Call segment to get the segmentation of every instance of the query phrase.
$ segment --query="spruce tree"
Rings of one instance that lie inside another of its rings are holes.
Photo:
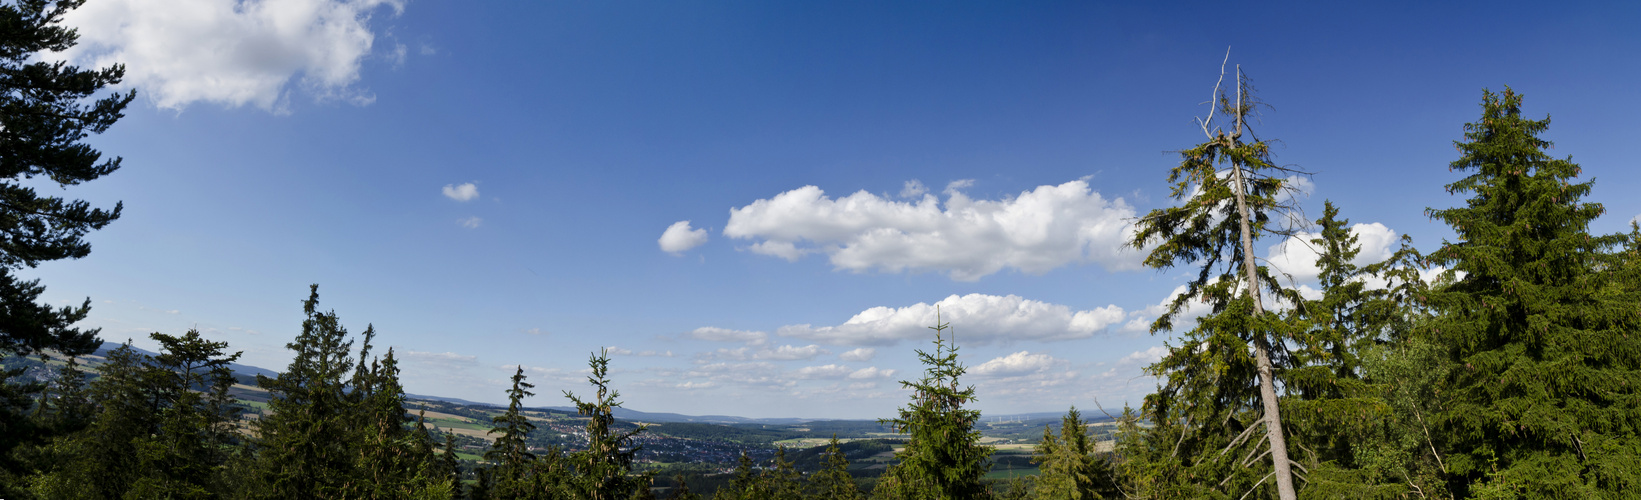
[[[800,500],[803,495],[802,491],[801,474],[795,470],[793,462],[786,459],[786,446],[777,446],[776,455],[769,468],[764,471],[761,478],[767,494],[762,497],[771,500]]]
[[[1281,227],[1292,212],[1289,177],[1297,172],[1273,163],[1269,142],[1255,136],[1248,120],[1260,103],[1253,98],[1251,86],[1238,67],[1234,94],[1215,88],[1210,115],[1199,123],[1207,141],[1180,153],[1183,161],[1168,173],[1173,196],[1181,205],[1153,210],[1136,222],[1131,247],[1151,249],[1144,264],[1160,270],[1180,265],[1200,266],[1199,270],[1150,327],[1153,334],[1175,330],[1174,320],[1192,303],[1208,303],[1211,311],[1192,328],[1179,334],[1179,341],[1160,362],[1147,368],[1148,373],[1164,379],[1164,385],[1144,402],[1145,417],[1157,424],[1153,431],[1178,438],[1170,449],[1128,454],[1132,460],[1152,456],[1166,472],[1155,477],[1174,484],[1163,496],[1241,495],[1272,478],[1278,498],[1290,500],[1297,498],[1276,379],[1285,362],[1290,330],[1281,317],[1269,312],[1277,299],[1294,300],[1265,267],[1257,266],[1254,245],[1263,236],[1287,234]],[[1227,458],[1242,447],[1267,445],[1268,474]],[[1214,118],[1215,109],[1223,113],[1224,124]],[[1263,437],[1248,441],[1253,432]]]
[[[535,395],[528,390],[535,386],[527,382],[520,365],[512,377],[512,386],[508,391],[509,403],[508,410],[503,414],[492,418],[494,428],[488,433],[496,436],[490,450],[483,457],[491,463],[493,483],[492,496],[496,498],[528,498],[529,483],[527,475],[536,456],[528,450],[527,439],[536,426],[522,413],[523,399]]]
[[[810,488],[816,500],[861,500],[864,496],[848,471],[849,462],[839,448],[839,442],[835,433],[824,453],[825,461],[825,467],[813,475],[810,480]]]
[[[1097,455],[1094,444],[1089,438],[1079,412],[1073,406],[1062,420],[1059,437],[1053,434],[1050,427],[1045,425],[1043,437],[1037,446],[1032,459],[1038,466],[1040,471],[1035,486],[1035,498],[1043,500],[1093,500],[1116,494],[1109,464]]]
[[[1446,465],[1455,495],[1480,497],[1615,498],[1641,490],[1641,353],[1636,304],[1641,302],[1641,290],[1632,283],[1614,283],[1623,276],[1625,235],[1591,235],[1588,225],[1605,211],[1600,204],[1583,202],[1593,183],[1576,181],[1582,170],[1568,158],[1559,160],[1544,153],[1552,144],[1541,137],[1551,120],[1530,120],[1522,116],[1520,95],[1508,88],[1502,94],[1484,90],[1481,120],[1465,125],[1464,140],[1455,143],[1462,156],[1448,166],[1465,176],[1446,186],[1450,193],[1471,195],[1461,207],[1426,210],[1429,216],[1450,225],[1457,238],[1429,255],[1432,262],[1463,274],[1450,286],[1430,292],[1427,298],[1440,315],[1430,332],[1452,365],[1444,382],[1451,394],[1431,431],[1447,443]]]
[[[632,463],[640,447],[632,444],[633,438],[647,428],[643,425],[636,426],[631,430],[620,432],[615,430],[614,408],[620,407],[619,392],[609,387],[608,370],[609,359],[607,349],[589,357],[590,374],[587,381],[596,389],[593,400],[583,400],[568,391],[564,391],[565,397],[577,406],[578,414],[589,417],[587,425],[588,447],[567,457],[574,474],[567,484],[573,497],[591,500],[622,499],[648,489],[650,481],[648,474],[630,475]]]
[[[926,368],[924,377],[917,382],[901,381],[903,387],[913,390],[911,406],[900,409],[898,418],[879,420],[890,425],[898,432],[910,435],[905,447],[894,455],[898,462],[887,469],[873,495],[897,499],[938,500],[987,498],[990,493],[984,477],[990,470],[988,459],[994,449],[980,445],[981,433],[974,428],[979,418],[979,411],[963,407],[974,402],[974,387],[960,387],[959,378],[967,370],[957,359],[957,347],[954,339],[948,337],[949,324],[940,322],[937,311],[933,352],[916,351]]]
[[[294,358],[288,367],[274,379],[258,375],[258,384],[269,392],[268,413],[256,422],[259,477],[257,484],[247,485],[246,496],[271,498],[340,497],[352,477],[356,454],[353,427],[357,420],[345,375],[354,367],[351,352],[353,343],[334,312],[321,312],[318,307],[317,285],[311,285],[309,298],[303,303],[305,318],[299,336],[286,346],[294,352]]]

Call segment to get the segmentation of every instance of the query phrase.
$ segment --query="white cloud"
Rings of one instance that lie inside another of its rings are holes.
[[[888,378],[893,376],[896,370],[892,369],[882,369],[875,367],[867,367],[849,373],[848,377],[852,379],[867,379]]]
[[[1173,301],[1188,290],[1188,285],[1179,285],[1159,302],[1140,310],[1129,313],[1130,320],[1123,325],[1121,329],[1126,332],[1133,333],[1147,333],[1153,321],[1165,312]],[[1201,301],[1193,300],[1186,303],[1185,307],[1173,320],[1176,329],[1187,330],[1195,326],[1194,320],[1211,312],[1212,306]],[[1218,278],[1212,278],[1209,283],[1218,282]]]
[[[1318,252],[1323,249],[1310,241],[1320,237],[1319,233],[1301,232],[1269,247],[1267,260],[1274,270],[1290,274],[1296,283],[1305,283],[1314,281],[1321,272],[1316,263]],[[1396,232],[1379,223],[1356,223],[1349,228],[1350,232],[1357,237],[1360,251],[1352,263],[1359,265],[1365,265],[1382,261],[1390,257],[1393,252],[1392,246],[1397,242]]]
[[[658,240],[661,250],[678,256],[683,252],[699,246],[707,242],[709,233],[704,229],[692,229],[689,220],[675,222],[667,228]]]
[[[871,348],[862,347],[845,352],[839,355],[840,359],[847,361],[862,362],[871,360],[875,355],[875,349]]]
[[[1005,341],[1030,340],[1047,341],[1088,338],[1122,321],[1126,316],[1122,309],[1114,305],[1083,311],[1074,311],[1066,306],[1025,299],[1014,295],[1000,296],[980,294],[952,295],[934,304],[920,303],[901,308],[875,307],[862,312],[837,326],[788,325],[777,330],[778,335],[846,345],[891,345],[902,340],[930,340],[938,306],[940,320],[952,324],[955,335],[966,345]]]
[[[634,351],[630,349],[624,348],[617,346],[610,346],[606,348],[609,355],[621,356],[656,357],[672,357],[675,355],[669,350],[665,351],[651,350]]]
[[[803,367],[793,372],[794,376],[801,379],[833,379],[842,378],[850,374],[851,370],[845,366],[833,364]]]
[[[973,200],[960,191],[973,181],[956,181],[947,186],[945,203],[929,193],[916,200],[897,201],[863,191],[833,200],[816,186],[804,186],[733,210],[723,233],[731,238],[755,240],[748,250],[794,261],[808,253],[826,253],[835,268],[859,272],[937,271],[961,281],[973,281],[1008,267],[1036,275],[1072,263],[1097,262],[1109,269],[1139,269],[1141,253],[1122,248],[1133,232],[1128,220],[1136,216],[1135,209],[1120,199],[1106,200],[1083,179],[1054,186],[1045,185],[1002,200]]]
[[[723,359],[728,360],[771,360],[782,361],[807,360],[830,352],[817,345],[800,346],[782,345],[772,349],[766,347],[760,348],[744,347],[732,349],[720,348],[713,352],[703,353],[697,357],[701,360]]]
[[[992,359],[973,368],[970,372],[983,377],[1001,377],[1025,375],[1041,372],[1063,361],[1045,353],[1032,354],[1027,351],[1021,351],[1009,355]]]
[[[1155,346],[1142,351],[1136,351],[1120,359],[1117,364],[1122,365],[1133,364],[1148,365],[1153,364],[1161,360],[1161,358],[1169,353],[1169,349],[1165,346]]]
[[[742,342],[753,345],[761,345],[767,341],[767,334],[763,332],[753,331],[734,330],[714,327],[702,327],[683,334],[687,337],[698,340],[725,342]]]
[[[480,227],[482,223],[482,219],[476,216],[472,216],[466,218],[458,219],[458,224],[465,228],[474,229]]]
[[[927,187],[918,180],[913,179],[905,182],[903,187],[899,194],[899,198],[919,198],[928,192]]]
[[[530,328],[522,330],[522,332],[527,334],[534,335],[549,335],[549,332],[540,328]]]
[[[289,82],[294,79],[319,99],[342,99],[362,106],[374,100],[368,92],[352,87],[359,80],[361,62],[370,56],[376,35],[367,24],[380,6],[389,6],[395,14],[402,12],[404,0],[101,0],[90,2],[65,16],[65,24],[79,29],[79,44],[62,55],[65,60],[100,67],[116,63],[126,64],[125,83],[142,89],[160,108],[179,110],[194,102],[209,102],[234,107],[250,104],[271,111],[284,112],[289,100]]]
[[[442,190],[443,195],[453,200],[460,202],[464,202],[476,199],[479,195],[478,189],[474,183],[466,183],[458,185],[449,184],[443,187]]]

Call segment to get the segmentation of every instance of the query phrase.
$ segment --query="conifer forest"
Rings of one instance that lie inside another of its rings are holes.
[[[1404,183],[1446,191],[1452,203],[1428,207],[1382,206],[1417,213],[1453,235],[1435,242],[1400,236],[1384,259],[1366,263],[1351,220],[1365,218],[1323,199],[1307,214],[1300,191],[1329,175],[1277,160],[1277,139],[1255,132],[1284,117],[1263,112],[1283,95],[1262,95],[1234,53],[1199,75],[1206,101],[1193,121],[1178,121],[1181,142],[1151,183],[1169,199],[1133,217],[1121,245],[1157,276],[1184,276],[1183,285],[1142,326],[1165,350],[1143,368],[1148,394],[1125,405],[1090,403],[1008,422],[982,415],[976,403],[993,396],[974,384],[961,317],[941,309],[909,348],[921,371],[893,376],[899,411],[870,420],[751,422],[669,420],[629,409],[655,407],[622,394],[635,383],[611,348],[587,352],[585,366],[553,366],[580,381],[572,390],[551,390],[521,364],[512,365],[505,392],[478,396],[508,404],[492,405],[407,393],[404,350],[395,348],[395,332],[329,306],[332,283],[276,292],[303,318],[283,344],[289,365],[261,370],[243,365],[244,349],[194,330],[150,332],[142,347],[85,325],[97,297],[61,306],[42,299],[51,283],[29,276],[41,264],[68,266],[91,254],[95,232],[120,225],[124,203],[100,206],[66,190],[122,170],[122,153],[91,144],[143,103],[124,63],[82,66],[48,56],[73,49],[86,34],[63,24],[86,0],[0,1],[0,357],[0,499],[757,499],[1379,499],[1634,498],[1641,495],[1641,225],[1607,235],[1591,229],[1608,212],[1595,182],[1567,152],[1554,150],[1546,100],[1503,86],[1474,89],[1473,116],[1447,125],[1456,138],[1448,162]],[[1302,286],[1263,259],[1263,248],[1294,237],[1315,251],[1316,287]]]

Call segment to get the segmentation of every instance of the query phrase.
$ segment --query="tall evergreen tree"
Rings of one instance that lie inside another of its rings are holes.
[[[1088,439],[1087,431],[1078,411],[1073,406],[1062,420],[1059,437],[1053,434],[1050,427],[1045,425],[1044,434],[1036,448],[1032,461],[1037,463],[1040,471],[1035,486],[1035,498],[1043,500],[1091,500],[1117,495],[1110,467],[1106,460],[1097,455],[1094,444]]]
[[[299,336],[286,347],[295,352],[292,362],[276,379],[258,375],[258,384],[269,392],[268,413],[258,420],[256,445],[260,472],[258,484],[247,485],[246,496],[271,498],[336,497],[344,494],[344,486],[351,480],[356,452],[352,425],[357,422],[346,378],[348,371],[354,367],[351,352],[353,344],[335,312],[321,312],[318,307],[317,285],[311,285],[309,298],[303,303],[305,318]]]
[[[848,471],[849,462],[839,448],[839,442],[835,433],[824,453],[825,459],[825,467],[811,476],[810,487],[814,497],[818,500],[861,500],[864,496]]]
[[[529,483],[527,475],[536,456],[529,451],[527,441],[530,433],[536,428],[522,412],[522,400],[535,394],[528,390],[535,386],[527,382],[520,365],[512,379],[512,387],[508,390],[509,402],[508,410],[504,414],[493,417],[494,428],[488,433],[496,436],[491,448],[484,456],[491,464],[494,485],[491,494],[494,498],[528,498]]]
[[[1433,430],[1450,448],[1446,463],[1456,495],[1486,497],[1600,498],[1632,495],[1641,485],[1641,349],[1636,304],[1641,302],[1641,289],[1613,282],[1621,276],[1625,235],[1590,235],[1589,224],[1604,212],[1602,205],[1580,201],[1591,191],[1591,181],[1577,182],[1580,166],[1545,154],[1551,143],[1539,137],[1551,122],[1522,117],[1520,95],[1507,88],[1502,94],[1484,90],[1481,120],[1465,125],[1465,140],[1455,142],[1462,156],[1448,167],[1466,176],[1446,186],[1450,193],[1472,195],[1462,207],[1427,210],[1428,215],[1449,225],[1458,237],[1430,255],[1431,261],[1462,274],[1452,285],[1429,293],[1429,301],[1441,314],[1430,332],[1453,365],[1445,382],[1452,396],[1435,420]]]
[[[899,433],[910,434],[905,447],[894,455],[899,462],[887,468],[873,496],[898,499],[937,500],[988,498],[990,493],[984,477],[990,470],[988,458],[994,450],[980,444],[981,433],[974,428],[979,418],[979,411],[963,407],[974,402],[974,387],[960,387],[959,378],[967,370],[957,359],[957,347],[954,340],[948,337],[949,324],[940,322],[937,314],[933,352],[916,351],[926,368],[924,377],[917,382],[901,381],[902,386],[913,391],[911,407],[900,409],[898,418],[879,420],[892,425]]]
[[[637,475],[630,474],[632,463],[640,448],[632,443],[633,438],[647,428],[643,424],[624,432],[616,431],[613,410],[621,405],[618,391],[609,387],[608,370],[609,359],[607,349],[589,358],[590,374],[587,381],[596,389],[593,400],[583,400],[568,391],[564,391],[565,397],[575,404],[579,414],[589,417],[587,427],[588,443],[587,448],[571,455],[568,460],[575,473],[569,481],[570,494],[577,498],[592,500],[621,499],[648,490],[650,478],[647,474]]]
[[[45,289],[37,280],[22,280],[16,273],[44,262],[88,256],[90,245],[82,237],[118,219],[122,208],[118,202],[112,210],[94,208],[84,201],[44,195],[23,183],[38,176],[65,188],[102,177],[120,168],[120,158],[103,160],[100,153],[82,140],[105,131],[123,116],[123,110],[135,96],[134,91],[86,102],[107,87],[120,84],[125,68],[117,64],[102,69],[85,69],[52,60],[50,54],[67,50],[77,43],[76,31],[62,24],[63,16],[84,1],[24,0],[0,4],[0,357],[16,354],[42,355],[48,348],[70,356],[89,354],[98,347],[97,330],[72,327],[90,313],[90,298],[78,306],[54,308],[39,301]],[[43,443],[53,429],[35,427],[28,417],[28,408],[44,385],[17,381],[23,370],[0,370],[0,497],[21,497],[26,465],[13,456],[19,445]]]
[[[786,446],[777,446],[776,456],[769,467],[765,469],[761,479],[764,484],[764,488],[767,493],[763,498],[770,500],[800,500],[803,496],[801,475],[794,467],[794,463],[786,459]]]
[[[1180,344],[1147,371],[1166,380],[1164,386],[1146,399],[1144,410],[1158,433],[1176,435],[1178,443],[1165,454],[1154,456],[1176,470],[1158,477],[1175,481],[1180,489],[1160,494],[1177,498],[1221,494],[1239,495],[1274,478],[1276,494],[1284,500],[1297,498],[1275,379],[1285,360],[1290,330],[1281,318],[1268,312],[1275,299],[1288,295],[1264,267],[1256,265],[1254,243],[1263,236],[1282,233],[1280,226],[1291,211],[1288,178],[1296,172],[1273,163],[1268,142],[1256,137],[1248,121],[1258,104],[1246,79],[1237,69],[1234,94],[1216,86],[1209,117],[1199,122],[1207,141],[1181,153],[1182,163],[1169,172],[1172,195],[1181,205],[1154,210],[1138,220],[1131,247],[1151,249],[1144,264],[1160,270],[1179,265],[1200,265],[1200,269],[1151,326],[1152,334],[1174,330],[1174,321],[1190,304],[1206,302],[1211,310],[1191,329],[1180,334]],[[1256,446],[1268,443],[1270,474],[1235,464],[1226,457],[1261,429],[1263,437],[1251,443]],[[1212,111],[1217,109],[1229,123],[1217,122]],[[1128,458],[1136,459],[1148,455],[1134,452]]]

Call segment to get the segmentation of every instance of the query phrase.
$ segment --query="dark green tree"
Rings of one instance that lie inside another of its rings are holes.
[[[984,477],[990,470],[988,459],[994,449],[980,445],[981,433],[974,428],[979,418],[979,411],[963,407],[975,401],[974,388],[959,386],[959,378],[967,370],[957,359],[957,345],[946,335],[951,326],[940,322],[937,314],[933,352],[916,351],[926,368],[924,377],[917,382],[901,381],[902,386],[913,391],[911,406],[900,409],[898,418],[879,420],[910,436],[905,447],[894,455],[899,462],[887,468],[873,496],[897,499],[937,500],[989,498],[990,493]]]
[[[268,413],[256,422],[259,478],[256,484],[246,485],[245,495],[265,498],[339,497],[353,477],[357,451],[353,424],[357,423],[353,396],[349,395],[347,372],[354,367],[351,355],[353,343],[334,312],[321,312],[318,308],[317,285],[313,285],[303,307],[306,316],[299,336],[286,347],[295,352],[292,362],[276,379],[258,375],[258,384],[269,392]]]
[[[119,168],[120,159],[103,160],[100,153],[82,141],[89,135],[104,132],[123,115],[123,109],[135,97],[134,91],[86,102],[101,91],[120,82],[125,71],[121,64],[94,70],[51,61],[48,53],[61,52],[75,45],[78,34],[61,23],[63,16],[84,1],[23,0],[0,5],[0,357],[16,354],[42,355],[48,349],[73,357],[91,353],[98,347],[97,330],[71,327],[89,314],[90,298],[78,306],[51,307],[38,301],[45,288],[38,281],[18,278],[17,271],[43,262],[88,256],[90,245],[83,238],[90,231],[100,229],[119,217],[121,204],[110,210],[92,208],[88,202],[43,195],[23,182],[41,176],[64,188],[103,177]],[[26,465],[16,460],[13,453],[20,444],[42,444],[52,429],[34,427],[27,415],[34,396],[45,385],[13,382],[22,370],[0,370],[0,496],[20,497]]]
[[[811,476],[810,483],[810,489],[813,497],[819,500],[861,500],[864,496],[848,471],[849,462],[839,448],[839,441],[834,433],[824,454],[825,458],[825,467]]]
[[[778,446],[776,455],[770,467],[766,468],[762,475],[761,480],[764,484],[764,490],[768,493],[763,498],[771,500],[800,500],[803,496],[801,475],[794,467],[794,463],[786,459],[786,446]]]
[[[579,414],[589,417],[587,427],[588,447],[569,456],[568,461],[575,474],[568,481],[569,492],[576,498],[591,500],[624,499],[635,494],[648,491],[650,480],[649,474],[631,474],[632,463],[640,448],[632,443],[632,439],[647,428],[643,424],[626,431],[614,430],[615,420],[613,410],[621,405],[618,391],[609,387],[608,370],[609,359],[607,349],[589,357],[591,372],[587,380],[596,390],[594,399],[585,401],[568,391],[564,391],[565,397],[575,404]]]
[[[55,309],[36,303],[42,289],[37,280],[20,281],[14,271],[49,261],[87,256],[91,248],[83,236],[119,218],[122,206],[118,204],[111,210],[92,208],[88,202],[42,195],[22,182],[40,176],[64,188],[97,179],[120,168],[121,158],[103,159],[101,153],[82,141],[90,135],[103,133],[119,119],[136,92],[115,93],[87,103],[87,99],[122,81],[124,65],[85,70],[41,55],[65,51],[77,43],[77,32],[61,24],[64,15],[83,4],[83,0],[23,0],[0,5],[0,112],[0,311],[0,351],[37,353],[48,348],[72,355],[88,354],[97,348],[96,329],[82,330],[69,327],[89,312],[89,299],[80,306]]]
[[[1085,425],[1078,412],[1073,406],[1062,420],[1059,436],[1055,436],[1049,426],[1045,426],[1043,436],[1036,448],[1032,459],[1038,466],[1040,471],[1035,486],[1035,498],[1043,500],[1092,500],[1117,495],[1111,469],[1107,461],[1097,455],[1093,442],[1089,440]]]
[[[702,500],[701,495],[695,493],[690,490],[686,481],[683,475],[675,475],[672,480],[676,484],[668,498],[671,500]]]
[[[743,451],[738,460],[734,476],[727,485],[718,489],[713,496],[713,500],[753,500],[766,496],[767,492],[764,488],[765,484],[759,480],[759,476],[753,471],[754,461]]]
[[[1463,274],[1450,286],[1429,293],[1429,301],[1440,314],[1430,332],[1452,365],[1444,384],[1452,394],[1433,424],[1433,434],[1446,441],[1446,465],[1455,495],[1480,497],[1617,498],[1641,490],[1641,349],[1636,304],[1641,302],[1641,288],[1613,281],[1623,277],[1625,235],[1590,235],[1589,224],[1605,211],[1600,204],[1580,201],[1591,191],[1591,181],[1577,182],[1580,166],[1544,153],[1552,144],[1540,137],[1551,122],[1522,117],[1520,95],[1507,88],[1502,94],[1484,90],[1481,120],[1465,125],[1465,140],[1455,142],[1462,156],[1448,167],[1466,176],[1446,186],[1450,193],[1471,195],[1462,207],[1427,210],[1428,215],[1449,225],[1457,236],[1429,255],[1432,262]]]
[[[528,390],[535,386],[527,382],[520,365],[512,379],[512,387],[508,390],[509,402],[508,410],[504,414],[493,417],[494,428],[488,433],[496,436],[491,448],[485,453],[484,458],[491,463],[493,486],[490,494],[495,498],[527,498],[531,489],[528,475],[537,456],[529,451],[527,442],[529,435],[536,428],[523,413],[523,399],[535,395]]]
[[[152,357],[135,352],[128,344],[110,354],[91,390],[92,400],[102,411],[85,431],[66,436],[51,448],[55,457],[49,468],[33,481],[35,491],[45,497],[207,498],[228,493],[222,476],[230,455],[228,451],[236,438],[237,411],[227,393],[234,380],[227,367],[239,354],[225,355],[226,343],[206,341],[193,329],[181,337],[155,333],[150,336],[161,344],[160,353]]]
[[[1174,320],[1191,304],[1207,303],[1211,309],[1193,328],[1179,334],[1179,346],[1146,371],[1166,381],[1146,402],[1143,410],[1157,433],[1177,438],[1165,454],[1129,453],[1127,459],[1155,459],[1167,471],[1154,477],[1171,481],[1178,488],[1156,492],[1163,497],[1194,497],[1222,494],[1237,496],[1274,478],[1278,498],[1295,500],[1296,493],[1275,376],[1284,365],[1290,329],[1280,316],[1268,312],[1277,298],[1293,299],[1266,268],[1256,265],[1254,243],[1264,236],[1287,234],[1286,223],[1293,222],[1289,178],[1298,172],[1274,164],[1268,142],[1255,136],[1248,120],[1260,103],[1253,98],[1251,86],[1238,67],[1234,94],[1216,87],[1209,117],[1199,122],[1207,141],[1181,153],[1182,161],[1167,177],[1179,206],[1155,209],[1137,221],[1131,247],[1150,250],[1144,264],[1160,270],[1184,264],[1201,268],[1150,327],[1153,334],[1175,330]],[[1251,433],[1264,434],[1252,446],[1268,445],[1269,473],[1231,462]],[[1223,123],[1213,118],[1215,109],[1222,113]]]

